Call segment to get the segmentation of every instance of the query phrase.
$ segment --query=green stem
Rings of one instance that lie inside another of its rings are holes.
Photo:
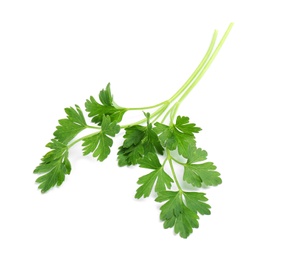
[[[155,112],[152,113],[150,118],[154,120],[151,121],[154,122],[168,109],[169,105],[181,95],[180,99],[169,109],[163,118],[161,122],[164,122],[168,115],[170,114],[170,124],[173,124],[174,119],[179,107],[179,106],[197,84],[203,76],[208,69],[221,48],[225,41],[234,23],[231,23],[225,33],[218,45],[213,53],[213,50],[216,40],[218,32],[215,30],[213,34],[211,42],[207,51],[201,62],[200,62],[198,66],[188,79],[183,85],[172,97],[167,100],[162,102],[155,105],[143,107],[130,108],[126,108],[126,110],[145,110],[149,109],[158,108]],[[121,128],[123,129],[133,125],[137,125],[145,123],[147,119],[144,118],[140,120],[130,124],[122,125]],[[89,127],[87,128],[91,128],[100,129],[95,127]],[[115,106],[120,107],[116,103]]]
[[[143,107],[131,108],[127,108],[127,110],[145,110],[160,107],[160,108],[153,113],[152,113],[151,117],[152,119],[155,115],[158,119],[164,111],[167,109],[168,105],[170,104],[181,95],[184,90],[190,85],[192,81],[200,71],[201,70],[211,54],[216,41],[217,35],[217,31],[215,30],[210,44],[208,49],[204,57],[198,66],[192,74],[179,90],[170,98],[167,100],[162,102],[155,105]],[[125,125],[120,128],[125,128],[131,125],[136,124],[141,124],[147,121],[146,120],[145,118],[132,124]]]
[[[188,87],[197,75],[200,72],[204,65],[207,61],[211,54],[216,41],[218,32],[215,30],[210,44],[208,49],[205,55],[202,60],[198,66],[192,74],[180,89],[168,100],[170,103],[176,99],[177,99],[180,94]]]
[[[169,158],[165,158],[165,159],[162,165],[162,167],[163,169],[165,165],[168,159]]]
[[[101,132],[99,131],[97,132],[95,132],[84,136],[79,138],[72,142],[68,145],[67,146],[68,150],[69,149],[74,145],[79,142],[85,139],[86,138],[93,136]]]
[[[169,163],[173,177],[174,180],[180,192],[181,191],[182,193],[182,189],[176,175],[173,164],[172,158],[169,150],[167,149],[166,148],[167,154],[167,159],[169,162]]]
[[[143,107],[129,108],[126,109],[128,110],[145,110],[152,109],[163,105],[168,101],[164,101],[155,105]]]
[[[220,50],[224,43],[227,37],[233,26],[233,23],[231,23],[228,27],[225,33],[213,53],[207,61],[205,65],[197,76],[191,84],[186,90],[180,98],[177,103],[176,108],[173,113],[174,113],[173,117],[176,114],[179,104],[186,98],[191,91],[197,84],[201,79],[210,66]]]
[[[178,109],[180,104],[179,100],[178,102],[176,102],[172,108],[170,110],[170,125],[173,125],[174,124],[174,120]]]
[[[168,106],[168,105],[164,106],[163,105],[162,109],[159,109],[158,113],[154,115],[153,120],[151,120],[151,123],[155,123],[162,114],[167,110]]]
[[[173,157],[171,157],[172,160],[179,164],[184,166],[185,165],[187,164],[185,163],[184,163],[178,160]]]
[[[91,126],[87,125],[86,128],[95,129],[99,129],[97,130],[101,129],[101,127],[95,126]]]
[[[169,109],[164,116],[161,121],[161,123],[164,123],[165,119],[167,118],[171,111],[171,109]]]
[[[167,116],[170,114],[170,124],[172,124],[179,107],[179,106],[186,97],[197,84],[210,66],[212,62],[218,53],[220,49],[224,43],[234,23],[231,23],[225,33],[220,42],[216,48],[214,52],[213,51],[217,37],[218,33],[216,30],[214,31],[211,42],[207,51],[201,62],[200,62],[198,66],[188,79],[183,85],[172,97],[167,100],[152,106],[141,107],[135,108],[127,108],[127,110],[144,110],[151,109],[159,107],[155,112],[151,114],[151,119],[155,119],[151,122],[155,122],[167,109],[169,105],[181,95],[180,99],[168,110],[161,122],[164,122]],[[142,124],[146,122],[146,118],[133,123],[121,126],[121,128],[125,128],[133,125]]]
[[[163,105],[150,115],[150,118],[153,119],[153,118],[161,116],[161,115],[167,108],[169,104],[168,101],[163,102]],[[136,122],[125,125],[122,125],[121,128],[123,129],[133,125],[137,125],[145,123],[147,120],[147,118],[145,118]]]

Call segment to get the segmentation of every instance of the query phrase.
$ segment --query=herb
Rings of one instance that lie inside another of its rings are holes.
[[[124,130],[123,143],[119,148],[117,158],[119,167],[137,165],[142,168],[148,169],[148,173],[137,180],[138,187],[134,198],[149,197],[154,191],[156,195],[156,202],[162,203],[160,218],[164,223],[164,228],[174,228],[175,233],[186,239],[199,225],[199,215],[210,215],[210,209],[204,192],[191,191],[201,187],[216,186],[222,183],[219,173],[212,162],[207,162],[207,151],[197,147],[196,136],[202,129],[190,121],[189,117],[177,115],[178,107],[200,80],[221,48],[233,25],[231,23],[224,35],[215,49],[214,48],[217,36],[217,31],[214,32],[209,48],[203,59],[195,71],[180,89],[169,99],[153,106],[134,108],[126,108],[118,106],[114,101],[109,84],[99,94],[99,102],[92,96],[85,103],[86,111],[93,125],[87,123],[82,111],[78,105],[65,109],[66,118],[60,120],[55,132],[54,137],[46,146],[50,149],[43,157],[41,162],[33,172],[40,175],[36,181],[39,185],[39,189],[44,193],[55,186],[60,186],[71,171],[71,165],[69,159],[69,149],[77,143],[82,142],[84,156],[90,154],[99,161],[105,160],[110,155],[113,139],[122,129]],[[120,124],[125,114],[135,110],[143,111],[143,118],[138,121],[125,125]],[[176,165],[183,167],[182,180],[177,177]],[[81,132],[87,129],[93,130],[90,134],[78,138]],[[186,190],[182,187],[184,182],[192,186],[192,190]]]

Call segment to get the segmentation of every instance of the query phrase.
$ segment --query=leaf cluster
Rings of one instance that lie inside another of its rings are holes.
[[[101,125],[104,116],[109,116],[112,122],[114,121],[119,122],[122,120],[123,116],[127,110],[128,109],[118,107],[114,104],[113,99],[110,88],[110,84],[109,82],[105,89],[101,90],[99,94],[99,98],[100,102],[96,101],[92,95],[89,100],[88,98],[85,103],[86,111],[89,113],[88,116],[91,117],[91,121],[96,124]]]
[[[113,139],[123,127],[124,131],[122,144],[118,149],[117,158],[119,167],[137,165],[141,168],[149,170],[146,174],[140,177],[137,182],[139,186],[136,191],[135,198],[137,199],[149,197],[152,193],[156,194],[156,202],[162,203],[160,217],[163,222],[164,228],[171,228],[183,238],[187,238],[195,228],[199,228],[199,215],[210,215],[210,210],[205,193],[193,191],[197,188],[201,188],[205,186],[215,186],[221,184],[220,174],[216,170],[216,166],[211,162],[207,162],[207,152],[196,146],[195,135],[202,130],[190,121],[188,116],[177,116],[175,122],[171,121],[169,125],[162,122],[151,123],[152,115],[144,112],[144,123],[134,123],[124,127],[119,125],[124,115],[129,109],[120,107],[115,104],[110,88],[110,83],[99,94],[99,102],[92,95],[85,103],[86,112],[94,125],[88,125],[82,111],[79,106],[65,108],[66,118],[60,119],[52,140],[46,145],[50,150],[43,157],[40,163],[33,172],[40,175],[36,181],[43,193],[55,186],[60,186],[71,171],[71,165],[69,159],[69,149],[75,144],[81,141],[83,155],[90,155],[99,161],[103,161],[110,155]],[[176,163],[183,168],[182,175],[182,180],[178,180],[175,170]],[[184,190],[182,187],[183,181],[192,186],[192,190]],[[85,130],[93,130],[92,133],[79,137],[80,133]]]
[[[117,122],[121,120],[120,115],[125,113],[124,109],[115,108],[113,104],[113,98],[110,89],[110,84],[108,84],[106,88],[100,91],[99,96],[101,104],[95,101],[91,106],[87,105],[90,101],[86,101],[87,111],[93,122],[101,126],[90,126],[87,124],[83,113],[79,106],[65,108],[66,118],[59,120],[54,133],[53,132],[54,138],[45,146],[51,149],[43,157],[41,162],[34,171],[35,174],[39,174],[41,175],[35,182],[40,183],[39,188],[43,193],[55,186],[59,186],[63,183],[65,176],[71,172],[71,166],[68,158],[69,154],[69,148],[81,140],[83,148],[83,155],[93,154],[91,155],[101,161],[106,159],[110,153],[110,149],[113,144],[112,136],[113,137],[120,132],[120,127]],[[76,140],[74,139],[83,131],[90,128],[98,131],[80,138]]]
[[[183,181],[192,185],[192,189],[195,187],[215,186],[221,184],[220,174],[216,170],[216,166],[211,162],[203,162],[207,160],[207,153],[206,151],[196,147],[195,134],[202,130],[194,124],[189,122],[189,117],[178,116],[175,123],[170,125],[166,125],[162,123],[155,123],[155,127],[152,130],[156,133],[165,152],[163,164],[159,160],[159,156],[157,152],[150,152],[138,160],[139,167],[144,168],[149,168],[151,172],[139,178],[137,183],[141,186],[137,189],[135,197],[138,198],[150,196],[153,191],[157,193],[156,201],[161,203],[166,202],[161,207],[161,213],[160,217],[164,224],[164,228],[174,228],[175,233],[179,233],[181,237],[186,238],[192,233],[194,229],[199,227],[199,215],[210,215],[210,206],[206,203],[207,199],[204,193],[200,192],[184,191],[177,179],[174,168],[174,163],[183,167]],[[167,162],[169,161],[171,176],[165,168]],[[176,156],[172,156],[172,151],[176,151]],[[173,184],[177,190],[172,190]]]
[[[160,142],[159,138],[153,129],[153,127],[150,121],[150,114],[145,112],[146,120],[146,126],[139,125],[135,125],[125,128],[124,140],[123,145],[119,147],[118,158],[118,166],[124,166],[137,165],[138,161],[149,153],[157,153],[163,155],[164,149]]]
[[[87,127],[87,125],[83,114],[79,106],[77,104],[74,109],[73,107],[65,108],[65,112],[67,116],[65,119],[60,119],[59,124],[56,128],[56,130],[53,134],[54,138],[45,146],[51,149],[43,157],[40,164],[35,168],[34,173],[42,175],[35,182],[40,183],[39,188],[43,194],[50,189],[55,186],[60,186],[65,179],[65,175],[70,174],[71,170],[71,166],[70,162],[68,158],[69,154],[69,150],[68,143],[76,136]]]
[[[222,181],[214,163],[207,160],[208,155],[206,151],[197,146],[195,135],[201,131],[187,116],[176,116],[179,106],[201,79],[210,66],[220,50],[234,24],[230,23],[219,43],[215,46],[218,32],[215,30],[210,44],[203,58],[196,69],[180,89],[167,100],[152,106],[137,108],[126,108],[118,106],[114,100],[109,84],[100,91],[97,101],[92,95],[85,103],[85,108],[92,125],[88,124],[79,106],[65,108],[66,117],[59,120],[52,140],[46,145],[50,150],[43,156],[39,165],[35,168],[34,173],[40,175],[35,181],[39,184],[39,188],[43,193],[55,186],[60,186],[71,171],[71,165],[69,159],[69,149],[77,143],[81,142],[83,155],[90,155],[99,161],[103,161],[110,155],[115,136],[124,131],[123,141],[118,149],[117,160],[120,167],[136,165],[149,171],[137,180],[138,187],[135,195],[136,199],[145,198],[151,195],[155,196],[155,201],[162,204],[160,208],[160,218],[163,222],[164,228],[173,228],[175,233],[186,239],[199,225],[199,215],[210,215],[210,206],[207,202],[206,193],[197,190],[205,187],[221,185]],[[127,125],[121,125],[124,114],[133,110],[142,110],[145,118]],[[88,130],[93,132],[85,135],[81,133]]]

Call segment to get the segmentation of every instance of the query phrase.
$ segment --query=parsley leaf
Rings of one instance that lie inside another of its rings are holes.
[[[203,203],[209,200],[205,197],[205,193],[195,192],[185,192],[183,193],[187,207],[192,211],[196,213],[198,213],[202,215],[209,215],[211,214],[210,210],[211,206],[205,203]]]
[[[155,123],[154,131],[158,134],[162,145],[170,150],[178,149],[178,153],[188,159],[190,151],[196,145],[194,133],[198,133],[201,129],[201,128],[195,126],[195,124],[189,123],[189,117],[184,117],[178,116],[175,124],[170,126],[160,123]]]
[[[165,229],[174,227],[174,231],[177,235],[179,233],[182,238],[186,238],[193,232],[193,228],[199,228],[199,223],[198,221],[199,217],[197,213],[210,215],[209,205],[203,202],[208,200],[204,195],[204,193],[191,192],[171,191],[163,191],[159,192],[158,196],[154,201],[161,202],[167,201],[160,208],[161,211],[160,218],[164,223],[164,227]]]
[[[193,135],[193,133],[199,133],[202,129],[198,127],[193,123],[189,123],[189,117],[182,116],[178,116],[176,120],[176,124],[175,125],[176,129],[177,129],[181,132],[186,134]]]
[[[188,163],[191,163],[203,161],[207,159],[207,155],[208,155],[206,151],[201,149],[202,148],[196,148],[196,146],[192,149],[190,149],[188,159]]]
[[[150,173],[139,178],[138,182],[137,183],[142,185],[137,189],[136,195],[135,193],[135,198],[148,197],[151,193],[153,187],[156,182],[155,189],[155,191],[158,192],[165,190],[167,189],[165,188],[171,188],[171,183],[173,183],[173,179],[164,171],[163,167],[160,163],[158,158],[156,154],[152,153],[148,153],[145,157],[139,160],[139,165],[142,169],[143,168],[153,169],[155,171],[150,172]]]
[[[81,110],[78,105],[75,105],[76,109],[72,108],[73,107],[68,108],[64,108],[67,115],[67,118],[59,120],[59,126],[56,127],[57,130],[54,133],[55,139],[64,144],[68,144],[77,134],[84,130],[87,126],[85,119]]]
[[[92,135],[83,138],[83,155],[87,155],[90,153],[100,161],[102,161],[106,159],[110,153],[110,147],[112,146],[113,142],[111,138],[108,136],[114,137],[120,131],[120,127],[117,123],[116,121],[111,122],[111,118],[108,116],[103,116],[101,128],[101,131]]]
[[[36,183],[40,183],[39,188],[43,194],[44,193],[54,186],[60,186],[65,179],[65,175],[70,174],[71,170],[71,166],[68,157],[68,151],[67,146],[56,140],[52,139],[53,140],[45,146],[51,148],[51,150],[43,156],[42,161],[39,165],[35,168],[34,173],[39,174],[44,174],[36,179]]]
[[[139,159],[151,152],[154,153],[163,154],[164,148],[163,148],[157,135],[154,131],[151,123],[150,122],[150,113],[144,113],[147,119],[147,126],[136,125],[125,128],[126,132],[124,136],[124,140],[123,145],[119,147],[118,158],[118,162],[119,166],[126,166],[133,165],[137,164]]]
[[[101,125],[104,114],[106,116],[110,116],[112,122],[113,121],[119,122],[121,121],[124,114],[127,110],[128,109],[122,108],[117,108],[113,102],[113,97],[111,93],[110,87],[110,83],[109,82],[105,89],[101,90],[99,94],[99,99],[101,103],[102,104],[98,103],[91,95],[90,99],[86,100],[85,107],[86,107],[86,111],[89,112],[88,116],[93,118],[92,119],[91,121],[100,125]]]
[[[198,164],[195,162],[200,162],[206,160],[207,158],[207,152],[199,148],[197,149],[196,147],[190,150],[190,156],[186,164],[184,164],[184,172],[183,179],[187,182],[197,187],[201,187],[203,182],[206,186],[216,186],[222,183],[219,172],[215,171],[217,167],[211,162],[207,162]]]

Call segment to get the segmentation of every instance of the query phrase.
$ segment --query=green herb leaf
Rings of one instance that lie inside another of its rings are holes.
[[[193,232],[193,228],[199,228],[198,218],[199,218],[197,214],[189,209],[184,203],[182,198],[182,194],[180,192],[168,191],[164,191],[158,194],[160,195],[156,199],[157,202],[161,202],[168,201],[163,205],[162,205],[160,209],[161,211],[160,218],[164,223],[164,227],[165,229],[174,227],[174,231],[177,235],[179,233],[182,238],[186,238]]]
[[[164,171],[163,167],[160,163],[158,158],[156,154],[152,153],[148,153],[145,157],[139,160],[139,166],[142,168],[154,169],[154,171],[150,172],[150,173],[139,178],[138,182],[137,183],[141,185],[137,190],[135,197],[136,198],[147,197],[150,195],[154,185],[155,183],[155,191],[158,192],[165,190],[167,189],[165,188],[171,188],[171,183],[173,183],[173,179]]]
[[[102,89],[99,94],[99,99],[102,104],[106,106],[113,106],[113,97],[111,93],[110,84],[109,82],[106,87],[106,89]]]
[[[199,217],[197,213],[204,214],[210,214],[209,210],[210,206],[202,201],[207,201],[207,199],[203,193],[192,192],[170,191],[161,191],[156,199],[157,202],[162,202],[166,201],[166,203],[162,205],[160,209],[161,211],[160,218],[164,223],[164,228],[174,228],[174,233],[179,234],[182,238],[186,238],[193,232],[193,228],[199,228],[199,223],[198,221]]]
[[[35,168],[34,173],[43,175],[37,178],[36,182],[40,184],[39,188],[43,194],[44,193],[54,186],[60,186],[65,179],[65,175],[70,174],[71,170],[71,166],[68,157],[68,151],[67,146],[54,139],[46,145],[48,147],[52,149],[42,157],[42,162]]]
[[[211,162],[205,162],[207,163],[199,164],[187,164],[183,167],[185,167],[184,173],[184,177],[183,177],[185,181],[197,187],[201,187],[202,183],[203,183],[207,186],[216,186],[222,183],[219,172],[215,171],[217,167]]]
[[[178,116],[176,120],[176,122],[175,126],[180,132],[185,133],[191,135],[194,133],[199,133],[202,129],[198,127],[193,123],[189,123],[189,117],[182,116]]]
[[[124,136],[124,140],[123,145],[119,147],[118,158],[118,162],[119,166],[126,166],[133,165],[137,164],[139,159],[151,152],[154,153],[163,154],[164,148],[163,148],[157,135],[154,131],[150,122],[150,113],[145,113],[147,120],[147,126],[136,125],[125,128],[126,132]]]
[[[85,119],[81,110],[78,105],[75,105],[76,109],[72,108],[73,107],[68,108],[64,108],[67,115],[67,118],[59,120],[59,126],[55,127],[58,129],[54,132],[55,139],[64,144],[68,144],[77,134],[84,130],[87,126]]]
[[[209,215],[211,214],[210,210],[211,206],[205,203],[203,203],[209,200],[205,197],[205,193],[195,192],[183,192],[186,204],[187,207],[192,211],[196,213],[198,213],[202,215]]]
[[[203,184],[207,186],[216,186],[222,183],[222,181],[220,177],[220,173],[216,171],[216,166],[211,162],[207,162],[198,164],[195,162],[200,162],[206,160],[207,158],[207,152],[199,148],[194,147],[194,148],[190,150],[190,155],[186,164],[184,164],[184,172],[183,179],[187,182],[197,187],[201,187],[202,185]]]
[[[202,128],[197,127],[193,124],[189,123],[189,117],[182,117],[178,116],[175,124],[170,126],[160,123],[155,123],[154,131],[158,134],[162,145],[170,150],[174,150],[177,149],[179,154],[186,158],[190,157],[189,156],[190,150],[194,148],[196,144],[195,139],[194,133],[198,133]]]
[[[201,149],[202,148],[198,148],[194,147],[193,149],[190,149],[188,159],[188,163],[200,162],[203,161],[207,159],[207,155],[208,155],[206,151]]]
[[[102,104],[98,103],[92,96],[85,102],[86,111],[89,112],[88,116],[92,118],[92,122],[96,123],[100,125],[101,125],[103,117],[104,116],[110,116],[112,122],[113,121],[119,122],[121,121],[124,114],[127,110],[128,109],[115,107],[113,103],[113,97],[111,93],[110,87],[110,83],[109,82],[105,89],[101,90],[99,94],[99,99]]]
[[[120,131],[120,127],[117,123],[116,121],[111,122],[111,118],[108,116],[103,116],[101,128],[101,131],[90,136],[86,137],[83,138],[83,153],[84,155],[88,155],[90,153],[100,161],[102,161],[106,159],[110,153],[110,147],[112,146],[113,142],[113,141],[109,136],[113,137]]]

